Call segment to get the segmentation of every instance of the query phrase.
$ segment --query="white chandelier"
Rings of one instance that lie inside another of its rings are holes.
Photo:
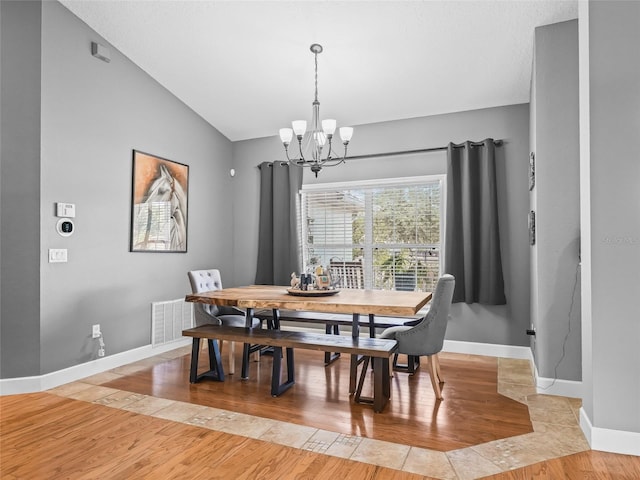
[[[335,166],[345,162],[348,146],[353,134],[353,127],[341,127],[339,131],[344,147],[343,156],[333,157],[332,141],[336,126],[336,119],[327,119],[320,121],[319,111],[320,103],[318,99],[318,65],[317,58],[324,48],[318,44],[312,44],[310,48],[315,58],[315,96],[312,105],[312,112],[311,129],[307,132],[307,122],[303,120],[296,120],[292,122],[292,128],[283,128],[279,130],[280,138],[284,146],[286,155],[290,164],[300,167],[309,167],[316,177],[323,167]],[[295,133],[299,148],[299,158],[290,158],[288,148]],[[305,158],[303,151],[306,151],[309,158]],[[326,157],[321,156],[326,149]]]

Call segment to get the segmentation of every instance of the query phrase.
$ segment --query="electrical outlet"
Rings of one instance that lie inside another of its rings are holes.
[[[99,338],[101,334],[100,328],[100,324],[96,324],[92,326],[92,338]]]

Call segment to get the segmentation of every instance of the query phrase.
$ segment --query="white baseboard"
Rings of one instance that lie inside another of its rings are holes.
[[[536,385],[537,393],[542,394],[563,396],[583,399],[583,385],[581,381],[574,381],[541,377],[536,376]]]
[[[600,428],[594,427],[583,408],[580,408],[580,425],[584,434],[592,449],[595,450],[620,454],[640,456],[640,433]]]
[[[0,379],[0,395],[6,395],[37,392],[43,391],[115,368],[169,351],[174,349],[183,347],[191,344],[191,339],[187,338],[158,347],[153,348],[150,344],[145,346],[97,359],[61,370],[38,376],[4,379]]]
[[[534,382],[536,386],[536,391],[540,394],[553,395],[583,399],[583,385],[582,381],[574,381],[548,378],[539,376],[536,364],[532,355],[531,362],[533,366]]]
[[[444,342],[443,351],[447,352],[479,355],[517,359],[521,359],[532,360],[532,356],[530,347],[520,346],[515,346],[470,342],[462,341],[446,340]]]

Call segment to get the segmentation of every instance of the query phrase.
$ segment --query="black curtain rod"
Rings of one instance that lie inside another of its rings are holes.
[[[436,147],[421,149],[383,153],[371,154],[352,156],[347,156],[344,160],[353,160],[369,158],[375,158],[393,156],[414,154],[423,153],[435,151],[447,150],[449,146],[443,146],[441,147]],[[495,146],[503,146],[503,140],[499,139],[493,142]],[[471,146],[480,146],[484,145],[484,141],[480,142],[471,142]],[[464,147],[467,143],[463,143],[459,144],[454,144],[454,148],[460,148]]]

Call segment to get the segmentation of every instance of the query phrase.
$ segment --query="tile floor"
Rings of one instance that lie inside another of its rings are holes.
[[[473,479],[521,467],[549,459],[589,450],[589,446],[578,424],[579,399],[537,394],[534,385],[529,361],[500,358],[498,362],[498,392],[528,406],[534,432],[451,451],[442,452],[343,434],[219,409],[113,389],[101,385],[119,377],[189,353],[191,347],[184,347],[55,388],[48,392],[61,396],[94,403],[156,417],[320,453],[442,479]]]

